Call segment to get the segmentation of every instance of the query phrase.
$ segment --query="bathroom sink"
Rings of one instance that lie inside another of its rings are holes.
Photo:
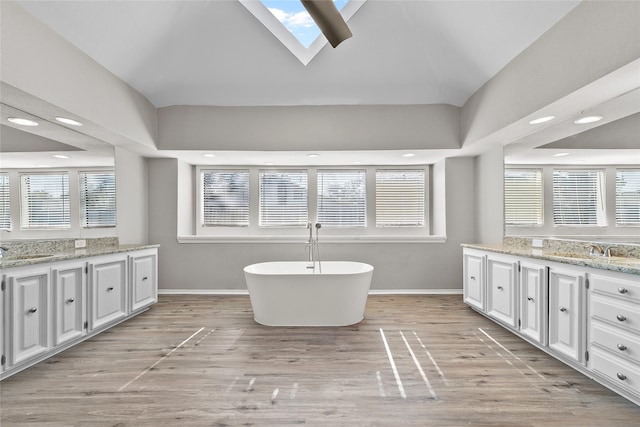
[[[54,255],[48,254],[28,254],[26,255],[20,255],[5,257],[3,259],[8,261],[21,260],[39,259],[40,258],[52,257]]]
[[[596,258],[587,254],[566,253],[547,253],[548,256],[564,258],[583,259],[594,259]]]

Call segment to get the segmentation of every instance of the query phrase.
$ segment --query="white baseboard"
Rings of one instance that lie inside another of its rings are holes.
[[[462,289],[399,289],[379,290],[370,290],[368,295],[462,295]],[[249,295],[248,290],[236,289],[159,289],[158,292],[161,295],[217,295],[221,296],[228,295]]]

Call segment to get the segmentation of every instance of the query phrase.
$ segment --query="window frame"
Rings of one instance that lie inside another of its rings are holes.
[[[19,172],[19,189],[20,223],[20,229],[24,231],[29,230],[49,231],[50,230],[70,230],[72,226],[71,188],[72,184],[71,175],[68,171],[52,171],[48,170],[44,171]],[[66,177],[66,197],[63,197],[63,209],[62,218],[66,217],[65,223],[38,225],[33,225],[31,220],[27,218],[32,216],[30,208],[25,205],[30,197],[24,191],[23,178],[32,177],[55,176]]]
[[[629,222],[619,222],[619,209],[620,205],[619,201],[618,182],[618,176],[619,172],[634,172],[638,174],[637,178],[634,177],[634,184],[639,185],[640,187],[640,167],[620,167],[615,169],[615,215],[613,221],[617,227],[640,227],[640,217],[637,221]],[[640,195],[638,195],[638,208],[640,211]]]
[[[504,168],[504,219],[505,227],[532,227],[539,228],[544,226],[545,220],[545,196],[544,191],[545,185],[544,180],[544,176],[542,168],[524,167],[514,167],[512,168]],[[537,174],[539,178],[540,208],[539,222],[519,223],[509,223],[507,217],[507,175],[508,171],[533,172]]]
[[[85,229],[112,228],[117,228],[117,187],[115,170],[103,169],[83,169],[77,171],[79,191],[79,212],[80,228]],[[105,175],[108,174],[113,174],[113,214],[114,218],[112,224],[104,225],[106,224],[98,225],[86,225],[85,220],[87,214],[85,196],[83,190],[83,176],[92,175]]]
[[[318,203],[317,196],[318,170],[365,170],[366,206],[366,228],[321,227],[320,236],[337,241],[364,239],[361,241],[391,241],[399,239],[412,241],[427,240],[432,237],[430,220],[431,212],[431,165],[412,165],[408,166],[388,165],[367,166],[363,165],[339,166],[275,166],[271,167],[238,165],[195,165],[193,175],[195,196],[194,237],[181,236],[180,241],[188,242],[210,238],[214,241],[260,241],[264,239],[288,241],[298,240],[302,241],[308,237],[306,231],[299,227],[259,227],[259,171],[273,171],[306,170],[308,179],[308,222],[317,223],[317,213]],[[375,171],[379,169],[408,170],[423,170],[425,178],[425,227],[376,227],[375,216],[375,196]],[[200,178],[202,169],[230,170],[249,169],[250,222],[248,227],[201,227],[201,209],[202,199]]]

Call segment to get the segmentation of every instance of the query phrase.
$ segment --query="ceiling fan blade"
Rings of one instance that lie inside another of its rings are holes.
[[[301,2],[323,34],[334,48],[338,46],[343,41],[351,37],[352,33],[332,0],[301,0]]]

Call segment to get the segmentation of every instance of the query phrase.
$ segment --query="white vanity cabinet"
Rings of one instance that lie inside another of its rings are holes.
[[[630,275],[613,273],[603,274],[594,271],[590,277],[589,314],[589,341],[588,348],[590,357],[588,365],[593,372],[615,386],[625,389],[640,399],[640,276],[634,277]]]
[[[463,286],[464,302],[469,305],[474,307],[479,310],[485,311],[485,260],[486,256],[483,252],[465,248],[463,251],[463,278],[464,282]]]
[[[487,267],[486,283],[487,293],[487,298],[486,311],[488,315],[501,322],[513,328],[518,328],[518,307],[517,303],[518,287],[518,259],[510,256],[494,254],[488,254],[486,263]]]
[[[585,330],[586,318],[584,309],[585,305],[586,290],[584,269],[553,265],[549,270],[548,276],[549,298],[549,348],[559,355],[578,363],[583,364],[585,359]]]
[[[548,317],[547,278],[547,269],[546,265],[531,261],[525,260],[520,261],[519,282],[520,332],[538,344],[547,345],[547,321]]]
[[[90,260],[88,265],[89,275],[89,298],[90,302],[89,311],[89,326],[91,330],[100,328],[123,318],[127,315],[127,254],[117,254]]]
[[[85,277],[86,261],[70,261],[69,262],[57,263],[51,266],[53,313],[52,317],[53,345],[61,345],[82,337],[86,332],[86,282]]]
[[[153,248],[152,250],[138,251],[131,254],[129,258],[129,270],[130,274],[129,281],[130,289],[129,293],[130,297],[129,310],[132,313],[147,307],[157,301],[157,251]]]
[[[2,289],[0,293],[0,342],[1,358],[0,379],[6,378],[115,325],[143,311],[157,300],[157,247],[145,248],[70,260],[36,264],[31,266],[5,268],[2,272]]]
[[[31,360],[47,352],[50,346],[48,323],[50,294],[49,290],[50,272],[49,267],[25,267],[13,269],[5,275],[5,308],[7,316],[5,330],[5,366],[15,366],[27,363]]]

